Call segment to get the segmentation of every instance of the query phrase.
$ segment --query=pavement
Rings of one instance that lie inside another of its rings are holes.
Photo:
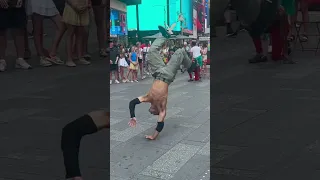
[[[62,128],[68,123],[90,111],[102,108],[109,109],[109,97],[108,62],[98,57],[97,44],[95,39],[91,36],[89,49],[92,54],[92,65],[88,66],[79,66],[75,68],[68,68],[64,66],[58,66],[45,68],[36,66],[38,60],[35,56],[35,51],[32,40],[30,40],[31,49],[33,53],[33,58],[29,61],[36,67],[31,70],[14,70],[11,65],[8,72],[0,73],[0,81],[2,85],[0,91],[0,180],[63,180],[65,174],[63,164],[62,154],[60,148],[60,140]],[[83,175],[86,180],[95,179],[109,179],[109,131],[104,130],[96,134],[83,138],[80,153],[80,164]],[[45,37],[45,46],[49,48],[52,41],[53,34],[50,33],[51,24],[46,24],[45,31],[49,35]],[[14,51],[13,42],[9,40],[8,55],[7,61],[14,61]],[[65,42],[63,41],[59,51],[62,59],[66,57],[65,50]]]
[[[301,52],[299,45],[292,58],[299,63],[289,65],[277,63],[271,61],[259,64],[248,64],[248,59],[254,55],[254,49],[251,41],[246,32],[241,34],[236,38],[226,39],[222,37],[213,39],[211,43],[212,59],[211,72],[212,76],[210,92],[211,104],[211,127],[210,131],[211,137],[211,178],[217,180],[282,180],[286,179],[297,180],[313,180],[320,179],[320,146],[319,141],[320,133],[319,129],[320,125],[320,86],[318,80],[320,76],[320,65],[319,56],[312,52]],[[310,36],[308,46],[315,46],[319,37]]]
[[[157,116],[152,116],[148,111],[149,108],[148,104],[141,104],[136,107],[136,114],[138,122],[136,129],[128,127],[129,116],[128,103],[134,98],[142,95],[148,91],[152,84],[153,78],[143,80],[138,83],[114,84],[110,85],[110,100],[111,118],[110,141],[111,148],[110,152],[111,180],[154,180],[158,179],[169,180],[210,180],[210,147],[210,104],[209,100],[210,86],[210,80],[206,79],[201,82],[187,82],[188,78],[188,73],[182,74],[178,71],[177,79],[169,86],[168,110],[164,128],[159,137],[154,141],[149,141],[145,139],[145,135],[153,133],[157,122]]]

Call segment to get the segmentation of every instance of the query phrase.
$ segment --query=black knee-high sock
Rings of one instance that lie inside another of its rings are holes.
[[[63,152],[65,168],[66,170],[66,178],[70,178],[74,177],[81,176],[81,175],[78,156],[79,158],[79,153],[80,143],[83,136],[97,132],[97,128],[91,117],[89,115],[85,115],[68,124],[64,127],[62,131],[61,144],[61,148]]]

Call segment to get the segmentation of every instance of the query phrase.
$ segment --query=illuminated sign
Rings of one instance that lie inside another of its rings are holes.
[[[141,31],[152,30],[158,30],[158,26],[160,25],[165,26],[163,25],[168,24],[167,19],[167,0],[142,0],[142,3],[138,5],[139,19],[139,28]],[[136,6],[134,5],[132,6],[127,6],[128,29],[132,30],[136,30],[137,28],[137,15]]]
[[[127,22],[126,13],[113,9],[111,9],[110,14],[110,35],[127,35]]]

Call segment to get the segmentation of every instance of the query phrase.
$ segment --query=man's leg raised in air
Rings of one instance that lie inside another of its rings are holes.
[[[100,111],[95,111],[87,114],[79,118],[68,124],[64,127],[62,131],[61,144],[61,148],[63,153],[65,169],[66,169],[66,178],[74,180],[82,180],[81,175],[78,156],[79,156],[80,143],[83,136],[95,133],[102,129],[106,128],[110,128],[110,113],[102,110]]]
[[[162,45],[166,42],[166,38],[162,37],[160,38],[158,38],[152,43],[148,53],[148,63],[151,70],[151,74],[153,74],[159,69],[165,66],[165,63],[163,62],[163,58],[160,54],[160,49]]]
[[[177,73],[180,68],[180,65],[184,65],[184,67],[188,69],[191,66],[192,62],[190,58],[188,56],[186,51],[182,48],[176,50],[174,54],[172,55],[170,60],[165,67],[160,70],[162,75],[162,78],[167,79],[165,80],[169,83],[173,82],[174,79]]]

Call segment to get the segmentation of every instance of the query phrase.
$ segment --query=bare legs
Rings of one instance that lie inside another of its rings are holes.
[[[68,28],[67,29],[67,58],[66,65],[70,67],[75,67],[76,65],[73,60],[73,42],[74,38],[75,30],[76,27],[71,25],[67,25]]]
[[[36,14],[32,14],[33,31],[34,33],[34,43],[36,48],[37,54],[40,57],[44,56],[43,47],[43,16]]]
[[[24,56],[24,53],[25,49],[24,44],[25,46],[24,41],[24,30],[22,29],[12,29],[12,34],[14,39],[14,43],[16,48],[17,58],[22,58],[23,60]]]
[[[51,50],[49,56],[52,58],[56,57],[57,53],[57,50],[61,41],[63,36],[67,30],[67,25],[60,20],[62,19],[60,15],[58,15],[52,18],[51,19],[56,26],[56,32],[52,47],[51,46]]]
[[[97,38],[99,43],[100,55],[105,57],[106,56],[107,56],[105,49],[106,49],[106,14],[106,8],[103,6],[94,6],[93,9],[95,20],[95,21],[97,28]]]

